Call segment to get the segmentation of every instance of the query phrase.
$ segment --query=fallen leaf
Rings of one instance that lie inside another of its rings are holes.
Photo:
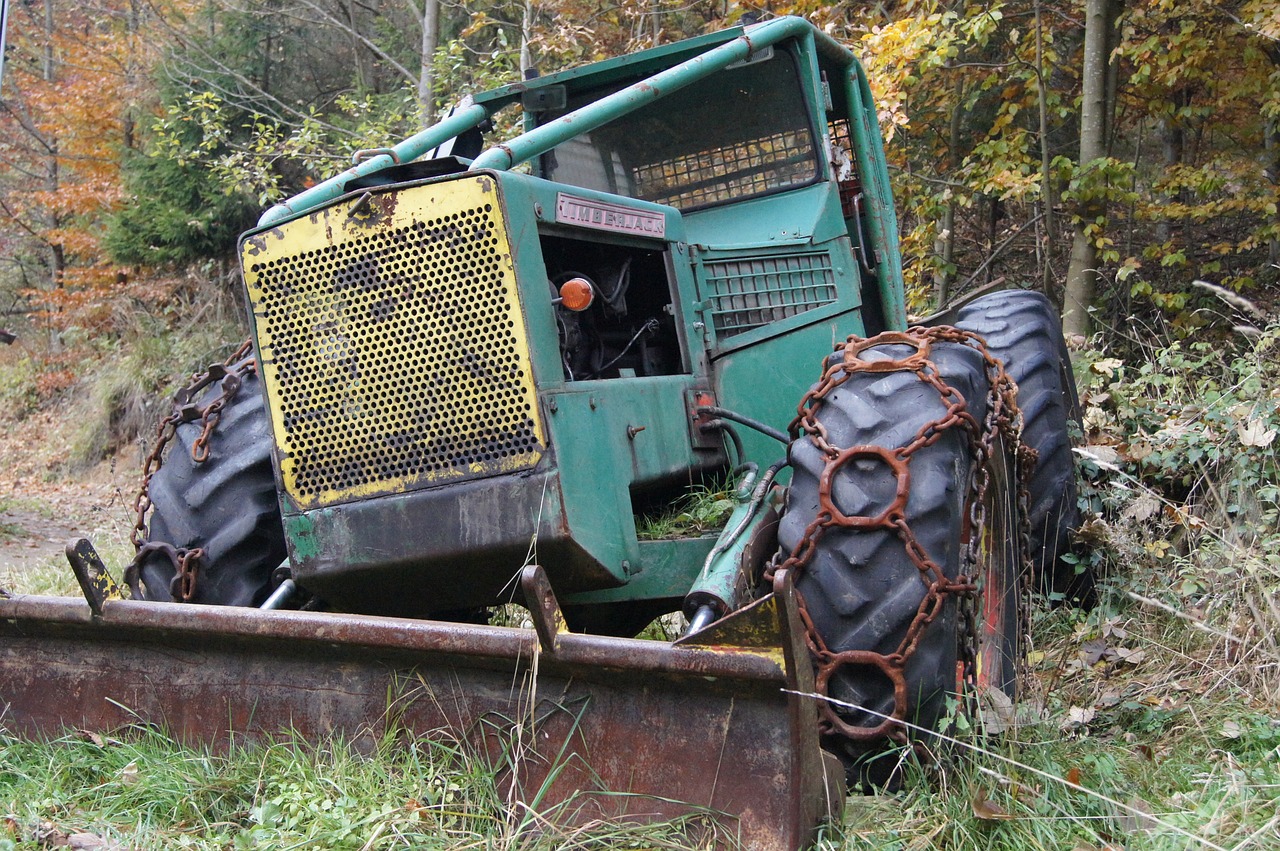
[[[1113,688],[1105,690],[1096,701],[1095,705],[1101,707],[1112,707],[1118,705],[1121,701],[1123,697],[1122,693],[1118,690]]]
[[[1118,619],[1109,619],[1104,623],[1103,630],[1103,634],[1107,637],[1113,637],[1122,639],[1127,637],[1127,630],[1120,624]]]
[[[1223,722],[1221,733],[1224,738],[1233,739],[1238,739],[1242,736],[1244,731],[1235,720],[1229,719]]]
[[[68,835],[51,822],[47,821],[42,823],[35,831],[35,839],[37,844],[49,847],[65,847],[68,843]]]
[[[1080,769],[1077,767],[1073,767],[1067,771],[1065,779],[1068,784],[1076,787],[1080,786]]]
[[[120,782],[126,785],[135,783],[138,779],[138,769],[137,760],[131,762],[121,769],[119,776]]]
[[[1010,697],[1001,688],[985,688],[980,696],[979,710],[983,731],[989,736],[999,736],[1014,728],[1016,719],[1016,708]]]
[[[1152,815],[1153,811],[1150,804],[1140,798],[1134,797],[1127,802],[1128,806],[1137,812],[1125,811],[1117,815],[1116,820],[1117,825],[1123,833],[1134,833],[1140,830],[1146,831],[1155,829],[1159,827],[1159,823]]]
[[[1103,660],[1109,648],[1106,640],[1102,638],[1096,638],[1085,642],[1081,645],[1080,652],[1082,657],[1088,666],[1092,666]]]
[[[1144,441],[1129,444],[1125,452],[1128,459],[1134,462],[1139,462],[1151,455],[1154,449],[1151,444]]]
[[[98,734],[88,730],[78,730],[76,733],[77,737],[84,741],[87,741],[92,743],[99,747],[104,747],[104,739]]]
[[[1083,455],[1106,469],[1118,469],[1117,465],[1119,454],[1115,447],[1104,444],[1090,444],[1082,450],[1077,450]]]
[[[1124,364],[1122,360],[1114,358],[1103,358],[1090,364],[1089,370],[1093,372],[1108,377],[1112,377],[1117,370],[1121,368]]]
[[[1067,715],[1060,726],[1064,729],[1068,729],[1087,725],[1093,720],[1096,715],[1096,710],[1090,707],[1071,706],[1068,711]]]
[[[1145,542],[1143,545],[1144,550],[1156,559],[1163,559],[1170,551],[1172,546],[1168,540],[1161,539],[1155,541]]]
[[[973,813],[977,819],[986,821],[995,820],[1007,820],[1013,817],[992,801],[988,800],[985,790],[979,789],[974,795],[971,802]]]
[[[1135,666],[1139,664],[1145,659],[1146,651],[1141,649],[1133,649],[1118,647],[1113,649],[1115,660]]]
[[[1155,496],[1143,493],[1136,498],[1121,512],[1124,518],[1141,522],[1148,519],[1160,511],[1161,503]]]
[[[1264,422],[1256,418],[1236,428],[1241,444],[1247,447],[1267,447],[1274,441],[1277,434],[1276,429],[1267,429]]]
[[[1193,514],[1184,507],[1176,506],[1169,504],[1164,504],[1164,513],[1166,517],[1182,526],[1196,529],[1205,528],[1207,524],[1204,519]]]

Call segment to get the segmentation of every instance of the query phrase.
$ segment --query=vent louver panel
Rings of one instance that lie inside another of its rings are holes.
[[[722,339],[831,303],[836,299],[835,277],[830,256],[827,252],[706,260],[703,275],[712,306],[712,318],[717,336]]]

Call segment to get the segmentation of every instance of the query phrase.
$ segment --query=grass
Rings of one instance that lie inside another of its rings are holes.
[[[453,743],[387,736],[373,754],[362,754],[343,741],[305,742],[287,733],[266,746],[233,747],[226,753],[180,747],[152,727],[134,727],[109,735],[78,733],[39,745],[0,732],[0,851],[64,845],[77,833],[134,849],[389,849],[517,848],[532,851],[582,848],[681,848],[685,829],[701,830],[697,817],[661,825],[595,824],[586,829],[557,830],[542,823],[539,833],[520,829],[533,820],[525,809],[507,804],[492,766]]]
[[[636,516],[637,537],[641,540],[654,540],[703,536],[717,531],[724,525],[735,506],[734,493],[728,481],[715,481],[708,484],[693,485],[671,506]]]
[[[5,521],[0,521],[0,541],[17,538],[25,535],[27,530],[19,524]]]
[[[0,806],[6,808],[10,837],[0,839],[0,848],[32,848],[51,844],[50,835],[90,834],[134,848],[287,848],[459,847],[491,833],[501,814],[491,776],[448,745],[419,740],[385,747],[372,756],[360,755],[345,742],[305,743],[287,736],[266,747],[236,748],[224,754],[180,747],[156,730],[139,726],[108,736],[77,734],[40,745],[0,734]]]
[[[81,591],[64,556],[59,553],[49,556],[39,563],[23,566],[0,566],[0,587],[13,594],[23,594],[61,596],[80,596]],[[129,539],[128,524],[121,522],[107,522],[100,525],[92,534],[93,543],[115,578],[120,579],[125,566],[132,560],[134,551]],[[8,500],[0,498],[0,511],[6,503],[20,505],[42,517],[52,516],[51,508],[34,499]],[[14,537],[24,537],[30,530],[0,523],[0,540],[4,539],[6,532]]]
[[[65,559],[51,557],[46,564],[19,570],[15,569],[0,569],[0,587],[12,594],[23,594],[57,596],[79,596],[81,591]]]
[[[0,496],[0,515],[10,512],[19,511],[29,511],[40,506],[38,502],[31,500]],[[0,520],[0,541],[24,536],[28,532],[21,524],[10,521]]]

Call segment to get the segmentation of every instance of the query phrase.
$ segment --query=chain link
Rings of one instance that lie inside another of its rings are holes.
[[[813,621],[798,588],[797,599],[808,648],[814,663],[818,693],[828,695],[828,685],[843,667],[858,666],[878,669],[893,686],[894,710],[875,727],[853,726],[840,717],[828,702],[820,702],[820,731],[861,742],[886,738],[906,744],[906,730],[899,722],[906,719],[908,694],[905,670],[921,639],[942,612],[950,596],[961,600],[960,639],[957,677],[971,695],[976,687],[978,635],[974,608],[990,477],[990,467],[998,435],[1014,453],[1019,506],[1019,557],[1025,584],[1030,550],[1027,483],[1036,452],[1020,443],[1022,417],[1016,405],[1016,385],[979,335],[945,325],[883,333],[871,338],[851,337],[835,349],[841,354],[802,400],[788,431],[794,441],[806,436],[827,459],[819,480],[819,511],[789,555],[779,554],[765,571],[765,588],[771,585],[775,572],[785,569],[798,579],[816,554],[818,542],[829,528],[892,531],[900,540],[926,591],[899,645],[890,653],[861,650],[835,651],[829,648]],[[818,416],[827,397],[854,375],[909,372],[936,391],[945,408],[941,416],[921,427],[910,441],[896,449],[873,446],[840,447],[832,444]],[[964,430],[975,467],[962,525],[963,553],[959,574],[952,579],[916,539],[905,512],[910,492],[909,465],[914,455],[957,428]],[[836,504],[832,494],[836,476],[844,466],[861,459],[874,459],[888,467],[898,483],[891,504],[876,516],[846,516]],[[981,353],[988,383],[986,417],[979,424],[961,393],[945,381],[929,356],[937,343],[963,344]],[[913,350],[903,358],[864,360],[860,355],[872,347],[903,345]],[[1026,629],[1024,611],[1017,628]]]
[[[175,395],[170,412],[158,425],[154,447],[144,462],[140,490],[134,502],[135,522],[131,534],[136,556],[125,569],[124,577],[135,599],[142,599],[140,570],[145,560],[155,554],[163,556],[173,565],[174,576],[169,587],[173,600],[188,602],[194,600],[201,560],[205,554],[202,548],[181,548],[162,542],[148,542],[147,518],[153,506],[150,494],[151,480],[163,465],[164,450],[176,434],[179,425],[194,422],[201,423],[201,434],[192,442],[191,455],[194,463],[203,463],[209,458],[209,442],[225,407],[237,395],[245,376],[257,372],[256,360],[249,358],[253,341],[247,340],[223,362],[210,365],[207,370],[192,375],[189,384]],[[219,384],[221,392],[203,405],[196,404],[197,397],[213,384]]]

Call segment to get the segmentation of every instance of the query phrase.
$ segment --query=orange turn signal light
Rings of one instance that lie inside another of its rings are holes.
[[[594,291],[590,282],[581,277],[574,277],[564,282],[559,289],[559,303],[564,307],[572,311],[579,312],[585,310],[590,307],[594,299]]]

